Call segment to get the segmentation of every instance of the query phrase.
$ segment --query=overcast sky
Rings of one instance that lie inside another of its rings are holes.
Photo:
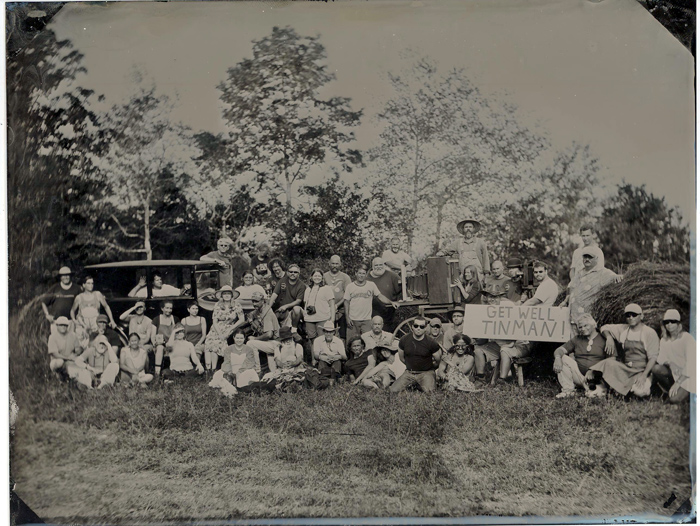
[[[273,26],[291,25],[301,35],[319,35],[327,51],[329,67],[338,77],[329,92],[351,97],[354,109],[365,108],[365,117],[357,135],[359,147],[371,146],[378,131],[372,118],[391,94],[386,73],[402,66],[401,54],[407,49],[435,58],[442,67],[465,67],[476,85],[487,93],[508,93],[508,98],[547,130],[556,144],[563,146],[574,140],[589,144],[606,168],[605,177],[616,184],[624,179],[635,184],[646,184],[652,192],[681,207],[685,219],[695,224],[693,63],[691,54],[634,0],[557,0],[363,1],[351,0],[331,3],[297,2],[135,2],[96,4],[71,3],[63,8],[50,24],[60,38],[68,38],[84,54],[88,75],[84,84],[116,103],[130,92],[129,71],[137,64],[154,79],[159,90],[180,96],[177,116],[196,130],[222,131],[217,85],[225,77],[227,68],[252,55],[251,41],[269,35]]]

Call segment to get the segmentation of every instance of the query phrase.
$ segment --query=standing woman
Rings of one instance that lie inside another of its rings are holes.
[[[100,306],[103,307],[110,321],[110,327],[116,328],[112,313],[102,293],[94,290],[94,278],[88,275],[83,280],[83,292],[77,295],[74,300],[70,314],[71,318],[76,324],[76,333],[83,347],[86,348],[91,333],[97,333],[97,318],[100,313]],[[83,341],[87,342],[83,345]]]
[[[477,268],[473,265],[469,265],[463,269],[462,279],[455,279],[452,286],[458,288],[464,300],[465,304],[481,304],[481,293],[483,288],[479,280]]]
[[[265,290],[261,285],[254,283],[254,274],[250,271],[246,271],[243,276],[243,284],[234,290],[240,294],[237,299],[243,309],[244,312],[248,312],[253,310],[252,297],[253,293],[258,292],[262,293],[264,297],[269,297]]]
[[[322,327],[325,322],[329,321],[334,322],[335,318],[335,298],[333,289],[329,286],[324,284],[323,271],[317,268],[312,270],[311,275],[310,286],[305,290],[303,302],[305,326],[307,337],[311,342],[322,334]]]
[[[228,285],[224,285],[216,294],[218,301],[213,310],[212,317],[212,327],[205,340],[205,350],[204,348],[205,361],[207,370],[215,370],[218,364],[218,356],[224,356],[224,351],[228,346],[227,339],[233,333],[236,328],[244,323],[245,319],[241,305],[235,299],[240,295]]]
[[[196,354],[201,357],[204,351],[204,342],[206,337],[207,327],[206,319],[198,315],[200,307],[197,302],[194,300],[188,303],[187,309],[190,314],[181,321],[185,331],[185,339],[194,345]]]
[[[653,376],[664,389],[668,391],[670,403],[679,403],[689,399],[689,393],[696,393],[695,379],[696,363],[696,346],[694,338],[682,328],[680,313],[675,308],[665,311],[661,328],[660,350],[657,359],[657,363],[652,369]]]

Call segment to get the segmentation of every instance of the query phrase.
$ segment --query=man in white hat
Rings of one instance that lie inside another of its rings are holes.
[[[329,320],[322,327],[323,335],[318,337],[314,340],[312,353],[315,367],[317,366],[321,375],[335,381],[340,377],[342,370],[342,361],[347,360],[347,355],[345,350],[345,346],[342,340],[336,336],[336,329],[334,323]]]
[[[457,230],[463,237],[455,241],[451,250],[437,252],[438,257],[446,254],[445,253],[458,254],[459,258],[460,275],[463,273],[465,268],[470,265],[474,265],[477,269],[479,276],[479,280],[483,280],[484,274],[490,273],[491,268],[488,250],[486,242],[476,235],[482,226],[478,220],[471,218],[460,221],[457,225]]]
[[[633,303],[625,306],[624,313],[626,324],[609,324],[601,327],[600,332],[606,340],[605,349],[608,358],[590,367],[586,375],[587,379],[597,384],[596,389],[585,394],[590,397],[599,397],[607,395],[607,385],[624,397],[630,392],[640,397],[649,396],[651,383],[649,377],[659,352],[659,339],[655,330],[643,323],[644,318],[643,309],[637,304]],[[615,357],[617,353],[616,342],[623,346],[623,361],[618,361]]]
[[[76,296],[82,292],[81,287],[77,284],[72,282],[72,272],[69,267],[65,266],[60,268],[58,273],[59,279],[59,283],[54,284],[43,296],[41,306],[47,320],[52,324],[51,329],[52,335],[56,332],[54,320],[62,316],[70,319],[70,313]]]
[[[237,255],[232,250],[233,242],[228,236],[223,236],[217,242],[217,250],[206,254],[200,257],[201,261],[218,263],[220,268],[219,273],[219,287],[226,285],[233,286],[238,286],[242,280],[243,273],[249,269],[249,264],[245,259]]]
[[[50,370],[60,378],[66,376],[72,379],[76,378],[80,369],[76,364],[75,361],[81,353],[82,349],[76,335],[68,330],[70,322],[68,318],[64,316],[59,316],[54,322],[56,332],[50,335],[48,341],[48,353],[50,357]]]
[[[81,355],[76,358],[76,364],[81,370],[78,375],[77,381],[91,389],[93,379],[100,380],[98,390],[115,383],[116,378],[120,371],[119,362],[116,354],[112,348],[106,336],[101,335],[95,338],[92,346],[87,348]]]

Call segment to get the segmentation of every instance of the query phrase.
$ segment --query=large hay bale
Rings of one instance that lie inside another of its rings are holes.
[[[592,308],[592,314],[600,325],[611,323],[623,323],[624,307],[631,303],[637,303],[642,307],[646,324],[659,331],[664,312],[668,309],[677,309],[681,314],[683,322],[687,327],[690,314],[691,289],[690,276],[690,267],[686,265],[659,264],[644,261],[630,266],[620,283],[611,283],[601,290]]]

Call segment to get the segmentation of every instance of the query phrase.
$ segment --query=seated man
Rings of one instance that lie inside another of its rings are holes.
[[[424,392],[434,391],[436,386],[436,377],[435,370],[439,365],[441,357],[441,349],[437,342],[426,336],[428,321],[423,316],[418,316],[412,322],[412,332],[401,338],[399,342],[399,358],[406,366],[405,372],[390,386],[390,391],[396,393],[402,391],[415,384]]]
[[[452,324],[445,325],[443,339],[441,343],[444,349],[450,349],[453,345],[453,337],[457,334],[463,334],[464,307],[458,305],[451,313]]]
[[[116,354],[106,336],[102,335],[95,338],[93,342],[94,346],[88,347],[81,355],[77,357],[75,363],[81,370],[78,375],[77,381],[91,389],[94,381],[101,380],[97,388],[101,389],[109,385],[113,385],[120,370],[119,361]]]
[[[55,320],[56,332],[50,335],[48,341],[48,351],[50,358],[50,370],[60,379],[76,379],[80,368],[75,364],[76,360],[82,351],[80,344],[74,332],[68,332],[70,322],[66,316],[60,316]]]
[[[394,339],[393,334],[383,330],[384,322],[381,316],[374,316],[371,321],[372,323],[372,327],[371,331],[365,332],[361,337],[365,345],[365,350],[371,350],[377,347],[389,345]]]
[[[99,336],[105,336],[109,342],[111,348],[117,356],[119,356],[119,352],[122,342],[120,336],[115,330],[108,326],[109,320],[107,316],[101,313],[97,318],[97,331],[89,346],[94,346],[95,339]]]
[[[181,292],[179,288],[163,283],[163,279],[161,274],[157,272],[153,273],[152,294],[152,298],[163,297],[180,296]],[[147,298],[147,283],[146,276],[140,276],[138,284],[128,293],[128,297]]]
[[[556,374],[562,390],[555,398],[567,398],[575,395],[577,386],[583,388],[585,393],[589,391],[585,375],[591,366],[607,358],[605,350],[606,339],[596,330],[597,324],[594,318],[589,314],[583,314],[577,320],[576,325],[578,334],[554,351],[554,365],[553,369]]]
[[[285,276],[278,281],[270,298],[270,303],[276,310],[277,317],[281,325],[292,326],[295,333],[299,323],[303,316],[303,310],[302,306],[306,285],[299,279],[300,273],[300,267],[295,264],[291,264],[288,268]]]
[[[313,357],[314,365],[318,367],[321,376],[330,378],[332,382],[340,378],[342,371],[342,362],[348,358],[345,350],[345,346],[342,340],[336,336],[336,329],[334,323],[329,320],[322,326],[323,334],[315,339],[313,345]]]
[[[504,290],[507,294],[510,288],[511,278],[504,274],[504,264],[498,260],[492,263],[491,268],[492,274],[484,277],[484,287],[490,287]]]
[[[513,359],[529,356],[531,349],[531,342],[523,341],[493,339],[489,340],[477,339],[474,351],[476,374],[476,379],[484,381],[485,370],[487,361],[494,367],[500,360],[500,371],[499,380],[504,382],[508,378]],[[486,304],[491,305],[514,305],[510,301],[504,298],[507,292],[501,287],[491,284],[482,291]]]
[[[249,339],[247,345],[257,352],[261,352],[265,354],[270,372],[276,372],[276,367],[275,360],[273,359],[275,352],[279,347],[278,339],[280,332],[280,326],[277,318],[270,305],[266,304],[262,293],[258,292],[253,292],[251,299],[254,309],[247,314],[247,318],[251,328],[252,334]]]
[[[386,266],[391,270],[400,276],[401,274],[402,266],[405,266],[407,271],[411,270],[412,260],[410,256],[405,252],[401,250],[401,240],[397,237],[391,238],[390,249],[385,250],[382,254],[381,258]]]

